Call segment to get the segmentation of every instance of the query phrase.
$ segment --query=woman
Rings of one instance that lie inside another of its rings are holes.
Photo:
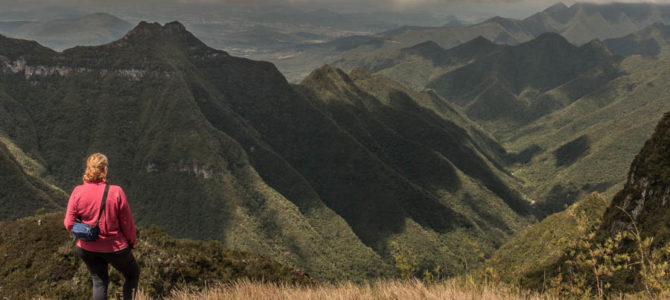
[[[127,199],[120,186],[110,185],[108,190],[107,199],[99,221],[100,232],[96,241],[77,241],[77,254],[86,264],[90,272],[93,282],[93,300],[107,299],[107,290],[109,281],[108,264],[110,264],[124,275],[125,279],[123,290],[124,299],[132,299],[138,287],[139,273],[139,266],[132,253],[136,240],[136,234],[134,222]],[[86,163],[86,169],[83,178],[83,184],[75,187],[70,197],[64,221],[65,228],[71,233],[76,218],[88,225],[95,226],[101,207],[103,194],[107,184],[108,160],[106,156],[98,152],[89,156]]]

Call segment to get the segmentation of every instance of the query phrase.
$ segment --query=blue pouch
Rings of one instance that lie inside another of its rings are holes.
[[[97,240],[99,233],[99,226],[92,226],[79,222],[75,222],[72,231],[76,238],[85,241],[93,241]]]
[[[83,223],[79,220],[75,221],[71,232],[73,233],[74,237],[83,241],[96,241],[100,232],[99,225],[100,218],[105,206],[108,190],[110,185],[106,184],[102,199],[101,206],[99,212],[98,218],[94,227]]]

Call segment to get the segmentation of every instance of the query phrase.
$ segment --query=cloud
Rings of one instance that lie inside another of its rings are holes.
[[[444,4],[504,4],[508,3],[529,4],[552,4],[558,2],[563,2],[567,4],[572,4],[576,2],[608,3],[615,2],[639,3],[646,2],[664,4],[670,3],[670,0],[577,0],[579,1],[571,0],[114,0],[118,2],[155,3],[164,3],[168,2],[188,4],[190,3],[225,4],[249,4],[253,5],[264,4],[279,4],[283,3],[296,4],[346,5],[376,6],[381,7],[409,7],[434,6]],[[53,5],[64,3],[70,4],[79,3],[85,4],[90,3],[102,3],[109,2],[109,0],[0,0],[0,3],[7,2],[20,4],[35,3],[47,3]]]

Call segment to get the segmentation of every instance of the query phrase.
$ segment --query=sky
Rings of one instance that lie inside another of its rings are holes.
[[[167,5],[168,2],[179,3],[183,5],[197,4],[201,5],[224,4],[241,4],[263,6],[286,4],[301,8],[312,9],[327,9],[340,12],[401,11],[429,11],[438,15],[454,15],[470,21],[475,21],[498,15],[499,16],[522,19],[546,8],[558,2],[557,0],[0,0],[0,10],[17,9],[39,6],[59,6],[63,5],[74,6],[85,9],[91,7],[103,5],[107,6],[125,2],[126,5],[141,5],[148,6]],[[617,0],[617,2],[649,2],[670,4],[670,0]],[[611,0],[587,0],[582,2],[607,3]],[[574,0],[561,1],[568,5],[574,4]]]

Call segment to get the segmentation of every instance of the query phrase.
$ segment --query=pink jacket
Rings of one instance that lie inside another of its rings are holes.
[[[134,246],[136,241],[136,231],[133,219],[127,199],[121,187],[114,185],[110,185],[105,208],[99,220],[100,234],[96,241],[89,242],[77,240],[77,246],[85,250],[96,252],[113,252],[121,250],[129,246]],[[76,219],[80,217],[83,223],[94,227],[97,219],[106,182],[89,182],[87,181],[83,184],[75,187],[70,197],[64,221],[65,228],[70,232]]]

